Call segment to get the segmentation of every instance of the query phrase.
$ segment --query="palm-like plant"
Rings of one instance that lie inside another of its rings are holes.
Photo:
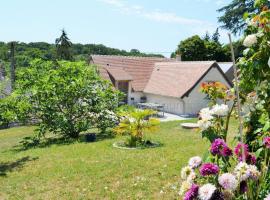
[[[153,132],[157,130],[159,126],[160,122],[159,120],[154,118],[149,118],[154,114],[156,114],[156,111],[145,109],[147,110],[140,110],[136,109],[136,110],[129,112],[123,112],[119,114],[122,118],[122,119],[119,124],[114,130],[115,130],[116,134],[122,134],[120,135],[127,134],[131,136],[131,137],[129,141],[129,145],[132,146],[136,146],[137,143],[142,144],[145,133],[145,131]]]

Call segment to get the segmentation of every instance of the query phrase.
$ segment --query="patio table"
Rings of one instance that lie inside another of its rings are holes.
[[[138,104],[138,108],[144,109],[148,108],[146,109],[150,109],[162,112],[162,117],[164,117],[164,105],[159,104],[155,103],[138,103],[137,106]]]

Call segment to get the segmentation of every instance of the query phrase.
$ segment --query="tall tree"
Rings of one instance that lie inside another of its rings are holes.
[[[16,66],[15,57],[15,42],[11,42],[10,45],[10,63],[11,61],[10,68],[10,76],[11,84],[11,88],[13,91],[15,84],[15,66],[16,68],[15,64]]]
[[[63,29],[60,37],[56,39],[55,43],[56,43],[57,54],[57,58],[63,60],[73,60],[72,49],[71,50],[72,44],[70,40],[67,35],[67,34],[64,29]]]
[[[219,35],[219,30],[218,27],[212,36],[212,41],[217,42],[215,43],[219,43],[220,33]]]
[[[243,17],[245,13],[251,13],[260,11],[258,9],[254,7],[254,2],[258,2],[259,1],[249,0],[233,0],[230,4],[219,9],[218,12],[220,12],[224,14],[217,19],[223,24],[222,27],[233,32],[235,34],[239,34],[243,31],[246,26],[245,19],[244,21]],[[266,5],[270,6],[270,1],[266,1]]]
[[[207,31],[203,39],[206,41],[209,41],[210,40],[210,36],[208,31]]]

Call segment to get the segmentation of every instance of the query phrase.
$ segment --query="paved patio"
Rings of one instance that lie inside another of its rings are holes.
[[[163,118],[159,118],[161,122],[173,121],[180,120],[187,120],[191,118],[187,118],[172,114],[168,113],[164,113],[164,117]]]

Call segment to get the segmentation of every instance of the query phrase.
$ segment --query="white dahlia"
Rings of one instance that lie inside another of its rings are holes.
[[[229,173],[225,173],[221,175],[218,179],[219,184],[224,188],[224,189],[233,191],[237,188],[238,184],[238,183],[235,176],[233,174]]]
[[[244,46],[249,47],[250,47],[257,43],[257,35],[255,34],[250,34],[252,35],[248,35],[245,39],[243,43]]]
[[[216,104],[216,106],[215,104],[211,110],[212,114],[218,116],[226,116],[228,114],[229,110],[229,109],[228,105],[222,104],[220,105]]]
[[[237,163],[239,164],[235,167],[234,172],[236,176],[240,181],[244,181],[248,179],[250,176],[249,166],[248,164],[244,162],[239,162],[241,163]]]
[[[213,119],[212,113],[209,107],[205,108],[204,108],[200,110],[200,113],[199,113],[202,120],[208,121]]]
[[[208,184],[210,183],[206,184],[200,187],[199,190],[199,199],[202,200],[209,200],[212,196],[216,189],[216,187],[212,184]]]
[[[193,171],[193,169],[189,166],[185,166],[187,167],[182,168],[181,173],[181,178],[184,180],[186,180],[188,177]]]
[[[197,156],[190,158],[188,163],[190,167],[194,169],[195,168],[199,167],[201,165],[202,161],[201,157]]]
[[[199,120],[197,123],[200,129],[205,130],[206,130],[210,127],[212,126],[212,122],[207,120]]]

